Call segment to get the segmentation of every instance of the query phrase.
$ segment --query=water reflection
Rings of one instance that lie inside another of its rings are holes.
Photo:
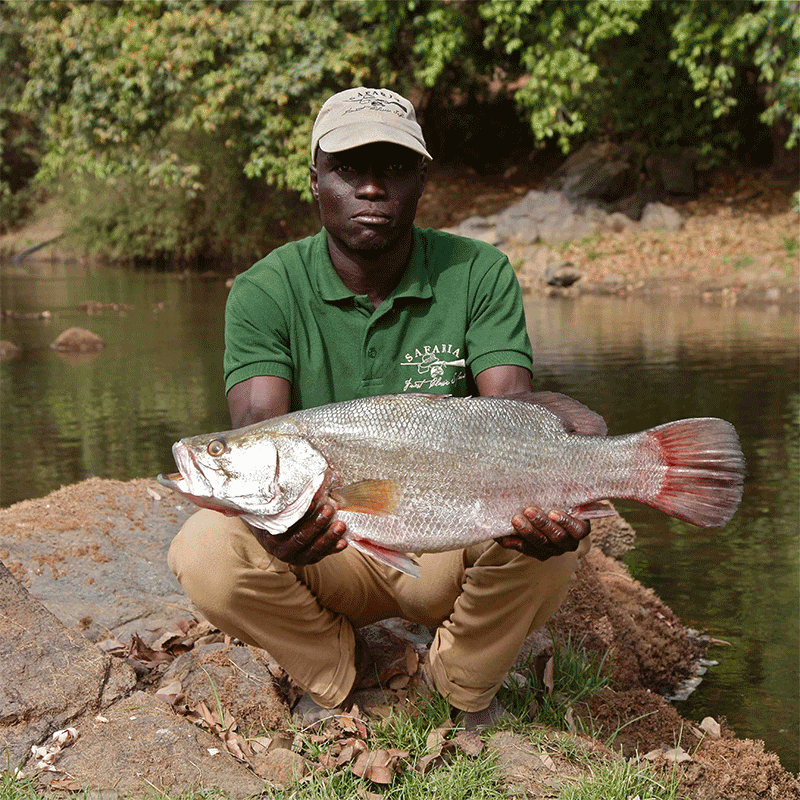
[[[686,623],[732,643],[711,653],[720,663],[681,709],[692,718],[724,715],[740,735],[763,739],[790,770],[798,771],[798,488],[800,473],[798,450],[798,316],[794,313],[711,306],[677,300],[640,301],[596,297],[567,301],[529,297],[526,308],[535,355],[537,386],[569,393],[605,416],[612,434],[635,431],[681,417],[710,415],[726,418],[737,426],[748,462],[744,501],[734,521],[721,531],[701,531],[634,504],[619,504],[638,532],[637,549],[626,559],[635,575],[656,591]],[[183,435],[229,427],[221,371],[225,282],[100,268],[80,269],[53,264],[41,278],[24,272],[2,274],[2,308],[21,312],[52,311],[52,319],[3,319],[0,337],[22,346],[21,354],[0,364],[0,506],[39,495],[92,475],[122,479],[152,475],[172,467],[170,444]],[[74,325],[90,329],[108,342],[106,349],[87,358],[66,358],[48,346],[65,329]],[[88,299],[130,308],[90,316],[77,308]]]

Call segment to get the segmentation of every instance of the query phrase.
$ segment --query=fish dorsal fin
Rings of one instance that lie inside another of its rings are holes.
[[[607,435],[607,426],[605,420],[601,416],[578,401],[559,393],[547,391],[540,392],[525,392],[508,395],[504,395],[505,398],[521,402],[525,402],[543,407],[555,415],[561,422],[568,433],[577,433],[587,435]]]
[[[392,514],[398,506],[403,493],[398,482],[387,480],[367,479],[339,488],[329,494],[331,499],[335,501],[341,509],[351,512],[378,515],[385,515]]]

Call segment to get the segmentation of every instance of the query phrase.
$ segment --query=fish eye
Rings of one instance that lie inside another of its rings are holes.
[[[224,454],[227,450],[227,445],[222,439],[214,439],[207,446],[207,453],[213,457],[218,457]]]

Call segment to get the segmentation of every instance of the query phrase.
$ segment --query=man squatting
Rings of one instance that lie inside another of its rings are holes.
[[[430,157],[411,102],[387,89],[354,88],[335,94],[323,105],[312,127],[310,185],[324,227],[317,235],[279,247],[237,278],[227,301],[224,366],[228,404],[234,428],[300,409],[377,394],[419,391],[459,396],[512,394],[532,390],[532,355],[518,283],[506,256],[488,244],[413,225]],[[447,700],[466,728],[494,724],[504,711],[495,697],[527,636],[550,618],[565,597],[581,556],[589,549],[589,524],[559,511],[530,507],[510,519],[512,533],[462,550],[420,555],[421,579],[406,576],[346,546],[344,526],[329,503],[320,503],[286,533],[276,537],[213,511],[198,510],[173,540],[168,563],[191,599],[211,623],[247,644],[265,649],[306,692],[298,710],[307,723],[347,706],[353,691],[376,683],[370,655],[356,629],[382,619],[400,617],[436,630],[422,675]]]

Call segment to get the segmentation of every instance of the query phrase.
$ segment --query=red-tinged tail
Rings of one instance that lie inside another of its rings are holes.
[[[675,421],[646,431],[649,444],[657,443],[666,470],[658,494],[644,502],[674,517],[701,527],[721,527],[731,519],[739,504],[742,496],[745,461],[735,429],[729,422],[715,418],[697,418]]]

